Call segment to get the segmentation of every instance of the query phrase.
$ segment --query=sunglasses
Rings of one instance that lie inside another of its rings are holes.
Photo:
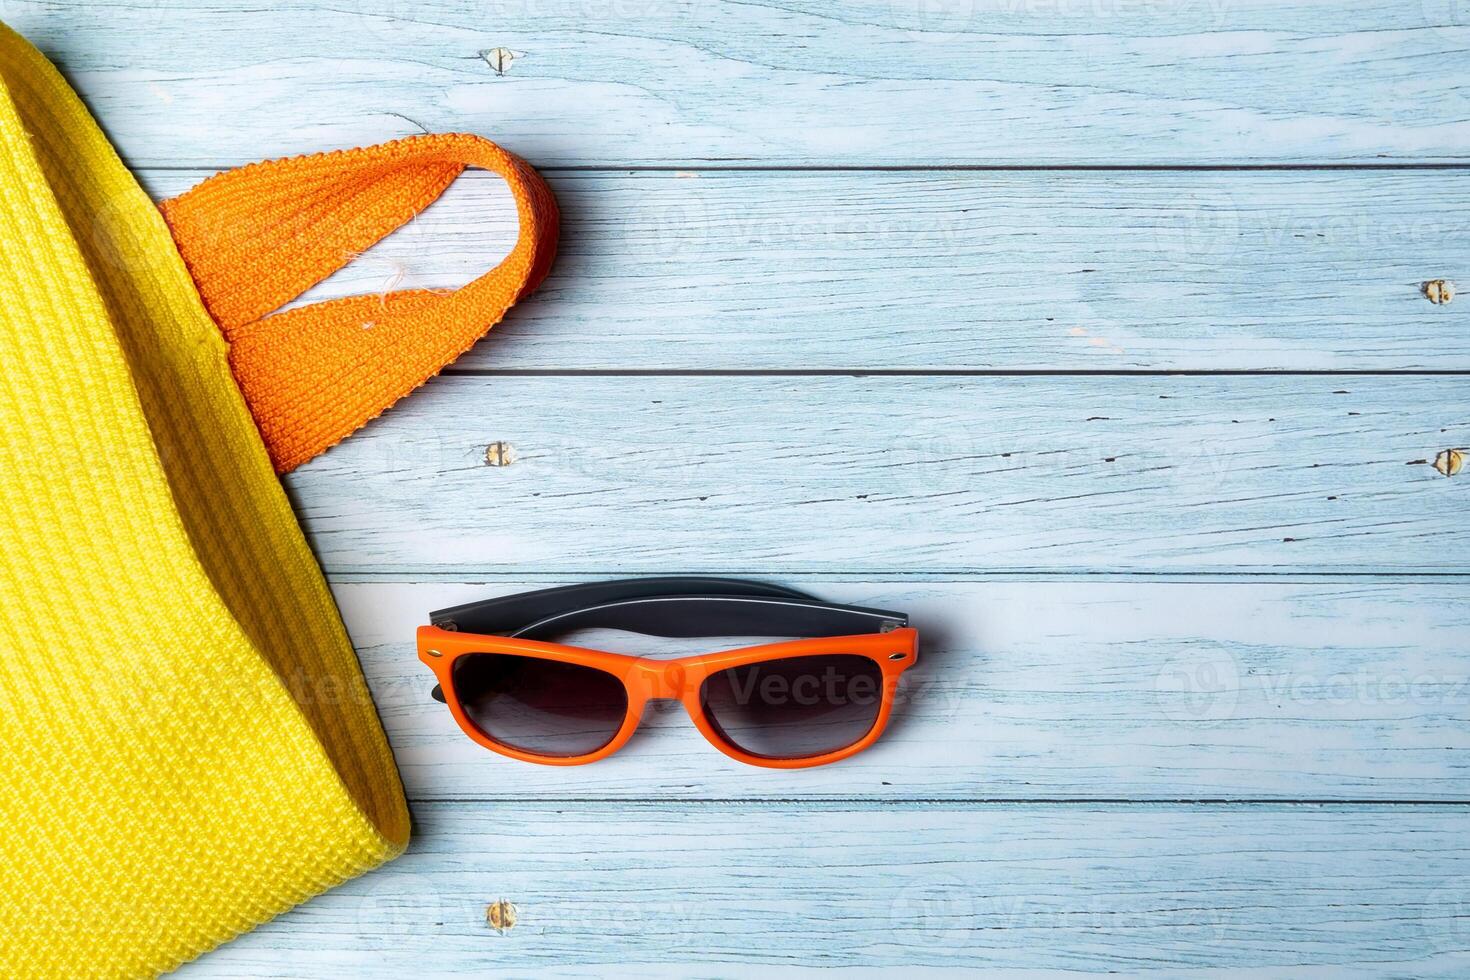
[[[418,655],[439,679],[432,697],[446,704],[461,729],[478,744],[514,759],[552,765],[577,765],[597,761],[620,749],[636,730],[648,700],[679,699],[704,737],[727,756],[749,764],[775,768],[800,768],[831,763],[866,749],[880,736],[889,719],[900,675],[917,661],[917,633],[903,613],[826,603],[794,590],[744,580],[682,577],[632,580],[548,589],[437,610],[417,633]],[[564,645],[554,639],[582,629],[611,629],[671,638],[759,636],[795,639],[675,659],[655,659]]]

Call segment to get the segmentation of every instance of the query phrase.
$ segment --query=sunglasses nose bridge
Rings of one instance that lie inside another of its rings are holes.
[[[685,672],[682,665],[674,661],[640,660],[637,665],[640,684],[648,699],[681,699],[684,693],[685,681]]]

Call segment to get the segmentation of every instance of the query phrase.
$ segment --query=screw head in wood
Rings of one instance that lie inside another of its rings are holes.
[[[487,924],[499,934],[503,935],[516,925],[518,911],[515,905],[508,901],[501,899],[488,904],[485,915]]]
[[[509,443],[502,441],[498,441],[488,444],[485,453],[485,460],[487,466],[501,467],[511,465],[515,460],[513,448]]]
[[[1435,305],[1447,305],[1453,300],[1456,294],[1456,284],[1446,279],[1435,279],[1421,283],[1421,291],[1425,298]]]

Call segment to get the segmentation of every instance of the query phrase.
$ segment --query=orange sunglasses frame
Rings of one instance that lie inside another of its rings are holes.
[[[617,752],[634,735],[649,700],[668,699],[680,701],[705,739],[730,758],[754,766],[779,769],[812,768],[845,759],[871,746],[882,734],[890,718],[900,676],[918,660],[918,630],[909,626],[881,633],[797,639],[675,659],[655,659],[534,640],[444,630],[426,625],[417,630],[418,658],[434,671],[453,717],[465,734],[482,746],[510,758],[547,765],[572,766],[595,762]],[[706,717],[700,702],[701,686],[710,675],[732,667],[798,657],[837,653],[858,655],[873,660],[882,671],[883,687],[878,716],[869,731],[855,743],[820,756],[781,758],[750,754],[725,740]],[[502,653],[598,668],[622,680],[627,693],[627,713],[619,730],[608,743],[591,753],[573,756],[541,755],[520,750],[490,738],[467,717],[453,685],[453,665],[460,657],[478,653]]]

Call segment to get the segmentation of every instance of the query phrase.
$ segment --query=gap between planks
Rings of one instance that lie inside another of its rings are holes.
[[[757,568],[726,568],[715,571],[691,571],[684,569],[654,572],[628,572],[606,569],[557,570],[528,567],[511,570],[451,569],[440,570],[377,568],[370,570],[334,570],[327,575],[331,584],[415,583],[483,584],[506,581],[532,584],[606,580],[610,574],[630,578],[671,575],[698,576],[775,577],[837,583],[906,584],[925,582],[987,582],[1075,581],[1096,582],[1144,580],[1162,583],[1244,583],[1264,579],[1278,585],[1391,582],[1398,584],[1461,584],[1470,572],[1430,572],[1381,569],[1315,571],[1308,569],[1167,570],[1157,571],[1101,568],[1084,570],[1027,569],[939,569],[906,573],[902,571],[850,572],[761,566]]]
[[[1458,369],[1147,369],[1056,369],[816,368],[692,369],[688,368],[648,369],[590,368],[580,369],[532,368],[519,369],[457,368],[452,365],[439,372],[442,377],[695,377],[832,377],[855,378],[882,377],[1002,378],[1015,377],[1238,377],[1259,376],[1282,377],[1395,377],[1468,376],[1470,370]]]
[[[1365,171],[1470,171],[1470,162],[1314,162],[1267,164],[1084,164],[1062,165],[1034,164],[851,164],[829,163],[790,165],[747,164],[712,160],[692,159],[674,164],[644,164],[608,162],[579,165],[536,165],[534,160],[529,161],[542,175],[575,174],[678,173],[691,170],[725,173],[1005,173],[1165,173]],[[235,169],[256,161],[176,165],[137,165],[129,169],[158,173],[181,173]],[[489,175],[480,171],[466,171],[471,176]]]
[[[615,797],[460,797],[408,796],[410,804],[442,806],[532,806],[539,807],[604,805],[631,808],[667,808],[687,806],[720,806],[746,808],[798,806],[804,809],[884,809],[921,807],[946,808],[1064,807],[1105,808],[1254,808],[1263,810],[1304,808],[1313,809],[1352,809],[1441,807],[1453,810],[1470,807],[1470,799],[1450,798],[1426,798],[1385,800],[1366,798],[1315,798],[1293,799],[1267,798],[1111,797],[923,798],[824,797],[698,798],[681,797],[630,799]]]

